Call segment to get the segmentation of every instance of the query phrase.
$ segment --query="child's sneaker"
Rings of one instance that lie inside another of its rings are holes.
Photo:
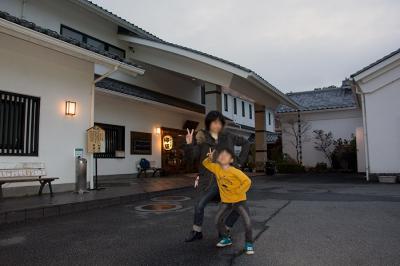
[[[254,247],[252,243],[247,242],[245,245],[245,251],[247,255],[251,255],[254,254]]]
[[[224,247],[232,245],[232,241],[230,237],[223,237],[217,244],[216,246],[219,247]]]

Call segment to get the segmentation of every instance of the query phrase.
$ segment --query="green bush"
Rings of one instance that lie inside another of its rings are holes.
[[[278,162],[276,166],[279,173],[304,173],[305,171],[305,167],[302,165],[294,163],[286,162]]]

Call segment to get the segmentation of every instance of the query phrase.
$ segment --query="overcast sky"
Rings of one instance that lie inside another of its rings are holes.
[[[240,0],[106,0],[92,0],[98,4],[165,40],[215,55],[252,69],[278,88],[285,92],[306,90],[331,85],[339,85],[343,79],[356,71],[400,47],[400,0]]]

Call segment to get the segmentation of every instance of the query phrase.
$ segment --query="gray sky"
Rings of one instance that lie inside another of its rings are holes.
[[[165,40],[215,55],[252,69],[278,88],[285,92],[306,90],[331,85],[339,85],[342,79],[394,50],[400,48],[400,0],[240,0],[112,0],[92,0],[98,4]]]

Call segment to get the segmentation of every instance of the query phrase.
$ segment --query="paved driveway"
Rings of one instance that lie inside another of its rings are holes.
[[[160,214],[137,212],[134,207],[148,202],[138,202],[134,204],[103,209],[34,221],[24,225],[7,226],[0,229],[0,265],[7,265],[257,265],[400,265],[400,185],[367,184],[355,179],[333,176],[280,176],[273,179],[256,178],[249,199],[256,237],[256,254],[252,256],[241,255],[241,251],[243,239],[241,222],[233,231],[235,246],[221,250],[214,247],[216,241],[213,217],[218,207],[214,203],[206,211],[205,238],[201,241],[193,243],[184,243],[183,239],[190,229],[193,200],[182,202],[183,209]],[[196,197],[192,190],[180,193],[185,196]]]

